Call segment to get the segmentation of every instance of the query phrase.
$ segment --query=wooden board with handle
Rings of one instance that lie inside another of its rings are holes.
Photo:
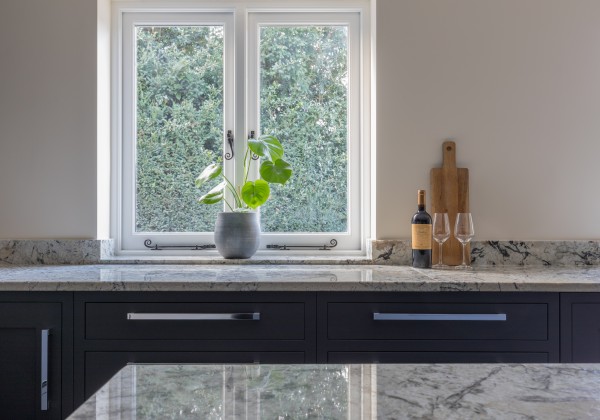
[[[449,217],[451,236],[443,245],[442,254],[444,264],[455,266],[462,263],[462,245],[454,236],[454,226],[457,212],[469,212],[469,177],[468,168],[456,168],[456,146],[454,141],[445,141],[442,146],[443,154],[442,168],[432,168],[430,174],[430,200],[429,211],[433,220],[434,213],[448,213]],[[437,242],[433,241],[432,264],[438,264],[438,258],[439,246]],[[470,261],[470,248],[467,244],[467,261]]]

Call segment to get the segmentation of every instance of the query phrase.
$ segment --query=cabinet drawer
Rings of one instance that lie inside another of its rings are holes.
[[[303,302],[212,302],[208,303],[180,302],[173,303],[157,302],[87,302],[85,306],[85,339],[128,340],[165,339],[196,340],[304,340],[304,324],[305,308]]]
[[[327,306],[328,315],[327,338],[331,340],[548,340],[548,305],[544,303],[470,303],[358,302],[329,302]]]
[[[550,362],[548,353],[538,352],[529,353],[523,352],[328,352],[328,363],[546,363]]]

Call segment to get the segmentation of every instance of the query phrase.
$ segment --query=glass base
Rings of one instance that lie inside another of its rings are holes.
[[[461,264],[460,265],[453,267],[457,270],[472,270],[473,267],[471,265]]]
[[[452,268],[448,265],[444,264],[435,264],[431,266],[433,267],[431,268],[436,269],[447,269]]]

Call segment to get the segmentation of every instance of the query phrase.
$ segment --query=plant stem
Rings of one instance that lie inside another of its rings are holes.
[[[236,204],[236,207],[241,208],[242,206],[241,200],[235,188],[232,183],[228,180],[228,178],[223,175],[223,179],[225,180],[228,185],[228,187],[232,193]],[[225,200],[225,201],[230,208],[232,207]]]
[[[243,162],[244,162],[244,184],[247,182],[250,168],[250,163],[252,163],[248,161],[249,153],[249,149],[250,148],[246,147],[246,150]]]

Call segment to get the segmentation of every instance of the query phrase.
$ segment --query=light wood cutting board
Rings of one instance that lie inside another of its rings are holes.
[[[434,213],[448,212],[451,232],[451,237],[444,243],[442,253],[444,263],[453,266],[461,264],[462,260],[462,245],[454,236],[454,226],[457,212],[469,212],[469,177],[468,168],[456,168],[456,146],[454,141],[445,141],[442,146],[443,158],[442,168],[432,168],[430,174],[430,186],[431,202],[427,209],[433,219]],[[437,242],[433,241],[432,263],[437,265],[439,246]],[[470,248],[467,244],[467,261],[470,261]]]

